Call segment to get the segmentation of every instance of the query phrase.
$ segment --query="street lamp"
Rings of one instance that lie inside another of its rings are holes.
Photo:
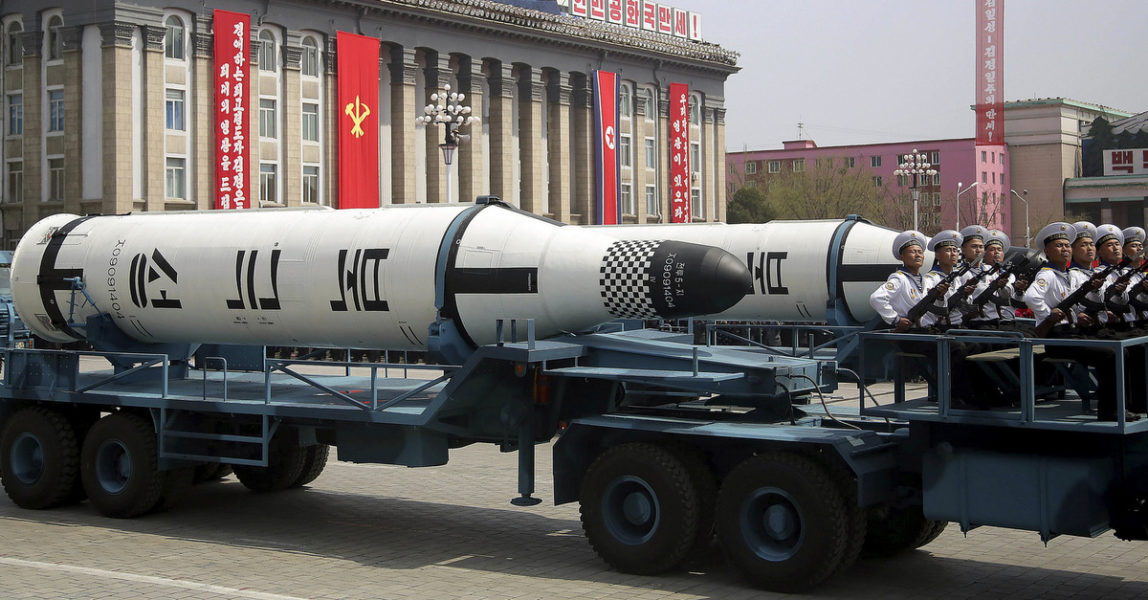
[[[959,231],[960,229],[960,196],[964,193],[974,188],[978,185],[978,182],[974,182],[969,187],[964,189],[964,191],[961,190],[963,183],[958,181],[958,193],[956,199],[956,224],[955,229]]]
[[[434,92],[430,95],[430,103],[424,107],[423,114],[416,118],[416,126],[435,124],[444,125],[444,142],[439,145],[446,168],[446,202],[451,202],[451,169],[453,158],[459,142],[467,140],[470,136],[459,132],[460,127],[481,121],[479,117],[471,115],[472,107],[461,103],[465,100],[465,94],[453,92],[449,83],[444,85],[444,91]]]
[[[927,156],[914,148],[911,154],[905,155],[902,162],[898,165],[898,169],[894,170],[893,174],[898,177],[905,176],[910,177],[911,196],[914,208],[913,220],[914,230],[918,230],[919,176],[923,175],[930,177],[937,173],[926,160]]]
[[[1014,189],[1010,189],[1011,193],[1023,202],[1025,206],[1025,240],[1026,238],[1025,248],[1029,247],[1030,241],[1029,216],[1029,207],[1027,201],[1027,199],[1020,194]],[[1025,189],[1021,192],[1026,196],[1029,190]]]

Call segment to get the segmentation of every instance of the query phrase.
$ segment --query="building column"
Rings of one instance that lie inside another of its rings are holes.
[[[42,172],[45,167],[43,163],[44,149],[43,107],[44,97],[44,87],[42,67],[43,59],[41,52],[43,36],[43,31],[29,31],[22,34],[23,48],[23,101],[24,105],[23,160],[24,193],[23,210],[23,224],[25,229],[38,221],[41,216],[40,206],[43,196]]]
[[[725,161],[725,107],[714,108],[714,159],[715,163],[713,188],[715,196],[716,208],[715,220],[726,222],[727,218],[728,198],[726,192],[726,181],[727,169]]]
[[[571,78],[573,122],[574,131],[570,132],[574,141],[574,171],[573,176],[575,182],[571,222],[584,225],[596,223],[595,192],[595,165],[592,94],[587,75],[577,72]]]
[[[64,198],[63,211],[74,214],[83,214],[81,207],[83,177],[81,172],[82,158],[81,150],[84,114],[82,108],[83,95],[88,92],[82,88],[82,27],[68,27],[61,33],[64,37],[63,58],[65,101],[65,126],[68,132],[63,138],[65,175],[64,180]],[[99,115],[88,115],[89,118],[99,118]]]
[[[418,101],[415,97],[418,66],[415,61],[415,50],[394,45],[391,50],[391,146],[392,204],[414,203],[416,196],[415,149],[415,129],[410,123],[412,116],[417,114]]]
[[[572,203],[570,180],[571,174],[570,137],[570,113],[573,88],[570,84],[568,74],[561,72],[553,72],[547,83],[548,105],[548,145],[547,160],[549,171],[548,193],[549,197],[549,211],[557,221],[570,224]]]
[[[302,46],[285,44],[284,49],[283,83],[284,87],[284,105],[283,110],[286,121],[283,126],[282,149],[282,163],[284,187],[282,201],[285,206],[302,206],[302,170],[301,107],[301,70]]]
[[[133,147],[132,124],[133,116],[132,85],[132,41],[135,25],[123,22],[108,22],[100,25],[102,38],[103,98],[103,192],[103,202],[102,213],[107,214],[122,214],[133,210]]]
[[[645,146],[646,130],[644,102],[636,101],[633,109],[631,119],[631,151],[632,155],[631,172],[631,195],[634,203],[636,223],[643,224],[648,222],[648,212],[645,201],[645,189],[648,177],[645,160]],[[643,88],[636,83],[632,92],[635,101],[644,95]]]
[[[545,166],[542,135],[542,96],[545,91],[540,68],[520,65],[518,81],[519,89],[518,101],[519,109],[519,160],[521,171],[521,181],[520,204],[522,209],[535,214],[543,214],[546,190],[544,172]]]
[[[166,172],[165,121],[164,105],[165,101],[164,46],[165,29],[161,26],[142,26],[144,38],[144,109],[145,113],[143,137],[144,149],[144,191],[145,211],[164,211],[166,198],[165,179]],[[249,178],[251,172],[249,163],[248,168]]]
[[[460,145],[456,155],[456,164],[459,176],[458,200],[464,202],[473,202],[477,196],[487,194],[489,190],[488,180],[484,162],[484,146],[482,138],[482,121],[469,126],[465,132],[471,136],[469,141]],[[482,62],[464,56],[459,58],[459,70],[458,74],[459,92],[466,95],[464,104],[472,107],[472,115],[478,117],[484,114],[483,107],[485,99],[481,82],[485,76],[482,70]]]
[[[508,202],[514,197],[513,191],[515,184],[513,166],[519,159],[516,154],[513,136],[513,90],[514,80],[512,66],[498,61],[491,61],[488,65],[488,79],[490,91],[490,120],[489,124],[490,138],[490,193],[499,197]]]
[[[448,202],[446,195],[447,185],[446,176],[447,172],[439,145],[444,143],[446,125],[432,123],[422,127],[426,140],[425,150],[426,178],[426,203],[441,203]],[[445,85],[451,81],[450,55],[428,50],[424,52],[425,62],[424,78],[427,98],[416,100],[428,102],[431,93],[444,92]],[[446,98],[439,98],[437,102],[445,106],[449,103]],[[408,113],[407,120],[411,119],[410,115],[422,113],[416,110]]]
[[[194,33],[191,38],[192,44],[192,69],[191,78],[194,83],[194,120],[194,136],[191,141],[191,153],[194,158],[195,169],[188,171],[188,189],[192,191],[196,209],[203,210],[214,208],[215,204],[217,184],[215,180],[215,139],[217,128],[215,108],[213,35],[208,33]],[[199,27],[206,26],[200,22]]]
[[[669,93],[668,89],[658,89],[657,108],[658,113],[654,124],[658,129],[658,138],[664,146],[659,149],[659,162],[657,172],[659,211],[665,223],[673,223],[673,214],[671,210],[671,176],[670,159],[672,153],[670,147],[672,140],[670,136],[669,119]]]
[[[699,107],[701,123],[699,129],[702,136],[702,142],[700,146],[700,157],[704,166],[699,171],[702,178],[700,189],[701,201],[706,208],[703,212],[704,220],[712,222],[718,220],[718,204],[721,202],[713,185],[716,179],[715,169],[717,153],[715,149],[715,118],[708,104],[708,97],[702,97],[703,106]]]
[[[330,35],[325,38],[324,49],[320,58],[320,85],[322,89],[323,102],[319,117],[320,137],[322,148],[320,164],[320,196],[327,206],[339,208],[339,182],[338,116],[340,111],[337,86],[337,36]],[[389,51],[388,47],[381,44],[380,53]]]

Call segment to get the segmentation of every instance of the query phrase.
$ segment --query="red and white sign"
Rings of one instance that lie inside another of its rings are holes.
[[[619,81],[616,73],[603,71],[593,71],[593,96],[595,127],[596,188],[597,224],[617,224],[619,192],[618,180],[620,171],[618,145],[618,117]]]
[[[660,33],[694,41],[703,41],[701,14],[658,3],[651,0],[562,0],[557,3],[566,9],[569,15],[606,22],[631,28]]]
[[[605,20],[606,6],[605,7],[606,0],[590,0],[590,18],[596,20],[603,21]]]
[[[339,171],[339,208],[375,208],[379,207],[379,80],[379,60],[380,40],[375,38],[339,31],[337,35],[337,75],[338,95],[337,112]]]
[[[689,223],[691,218],[690,203],[689,137],[689,89],[687,84],[669,83],[669,116],[670,122],[669,135],[670,181],[670,209],[671,223]]]
[[[1148,174],[1148,149],[1138,148],[1140,149],[1109,149],[1103,150],[1103,175],[1137,175]]]
[[[1004,140],[1004,82],[1003,75],[1004,53],[1003,35],[1004,15],[1004,0],[976,0],[977,10],[977,35],[976,144],[1001,144]]]
[[[673,34],[673,8],[668,6],[658,5],[658,32],[665,34]]]
[[[624,4],[623,0],[608,0],[607,5],[607,21],[613,24],[621,25],[624,21]]]
[[[571,0],[570,9],[570,13],[573,15],[585,18],[589,16],[588,7],[588,0]]]
[[[641,0],[625,0],[625,20],[624,24],[628,27],[637,29],[641,28],[642,20],[642,4]]]
[[[641,28],[646,31],[656,32],[658,28],[658,8],[657,3],[649,0],[642,0],[642,23]]]
[[[250,187],[246,168],[248,146],[246,141],[249,137],[248,90],[247,82],[249,71],[247,59],[250,55],[250,15],[220,10],[213,12],[215,85],[215,180],[216,184],[215,209],[239,209],[250,208]]]

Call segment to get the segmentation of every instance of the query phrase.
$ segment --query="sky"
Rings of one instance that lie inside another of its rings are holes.
[[[975,22],[976,0],[666,0],[666,4],[702,13],[704,39],[739,53],[740,72],[728,78],[725,89],[727,151],[782,148],[782,141],[799,139],[798,123],[805,123],[801,137],[822,146],[972,137],[974,132]],[[1148,111],[1148,0],[1004,0],[1004,94],[1006,101],[1062,97],[1136,113]]]

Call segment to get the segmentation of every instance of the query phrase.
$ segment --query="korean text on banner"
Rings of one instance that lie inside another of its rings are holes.
[[[337,68],[338,100],[337,104],[339,173],[339,208],[376,208],[380,207],[379,182],[379,123],[378,118],[380,41],[378,39],[340,31],[337,35]]]
[[[247,59],[250,55],[250,15],[221,10],[215,10],[213,14],[215,85],[215,209],[237,209],[250,208],[250,187],[246,167],[249,145],[248,84],[249,67]]]
[[[596,224],[615,224],[619,223],[618,206],[618,182],[620,170],[620,156],[617,150],[619,83],[616,73],[595,70],[593,78],[593,95],[595,126],[596,192]]]
[[[669,109],[670,128],[669,136],[670,178],[670,203],[671,223],[689,223],[691,218],[690,196],[689,135],[689,89],[687,84],[671,83],[669,87],[670,104]]]
[[[977,12],[977,37],[976,134],[976,145],[1004,144],[1004,80],[1003,76],[1004,56],[1003,30],[1004,22],[1004,0],[976,0]]]

